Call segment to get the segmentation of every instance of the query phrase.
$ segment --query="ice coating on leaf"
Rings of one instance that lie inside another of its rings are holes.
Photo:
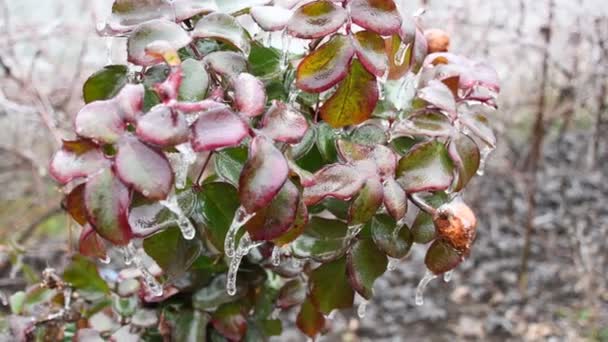
[[[80,236],[78,244],[79,248],[79,253],[87,256],[96,258],[105,259],[106,257],[106,249],[101,238],[89,224],[84,225],[84,226]]]
[[[455,249],[448,243],[440,239],[436,239],[431,245],[427,251],[425,258],[425,264],[430,271],[435,275],[444,273],[456,267],[463,260],[456,249]]]
[[[239,195],[240,201],[244,208],[249,212],[256,212],[268,205],[279,191],[287,179],[288,173],[288,165],[282,153],[273,144],[270,140],[262,136],[257,136],[251,141],[249,152],[249,157],[242,171],[239,181]]]
[[[162,54],[163,58],[171,67],[170,72],[165,80],[159,83],[155,83],[153,87],[161,102],[166,103],[173,103],[177,100],[180,88],[184,77],[184,73],[177,54],[173,49],[172,51],[170,46],[164,46]],[[161,41],[164,45],[168,45],[165,41]],[[149,50],[150,45],[148,45],[147,50]]]
[[[389,148],[383,145],[376,145],[372,152],[370,156],[376,165],[379,176],[383,179],[392,178],[394,177],[397,163],[397,157],[395,153]]]
[[[446,147],[441,143],[437,141],[429,141],[418,145],[400,160],[397,169],[397,181],[404,189],[407,193],[414,192],[444,190],[450,186],[453,178],[453,164],[449,157]]]
[[[318,171],[314,176],[314,183],[304,188],[304,200],[307,205],[313,205],[327,197],[334,197],[340,199],[349,199],[359,191],[365,182],[363,175],[355,168],[349,165],[333,164],[325,167]]]
[[[323,37],[338,30],[346,21],[347,17],[346,11],[341,7],[328,0],[319,0],[304,5],[298,8],[294,13],[287,25],[287,29],[290,34],[298,38],[311,39]]]
[[[209,76],[202,61],[190,58],[183,60],[181,66],[183,71],[183,75],[181,83],[179,87],[178,96],[178,100],[183,101],[194,102],[203,100],[206,96],[209,84]]]
[[[431,281],[437,277],[436,275],[427,270],[424,276],[419,283],[416,289],[415,296],[415,303],[418,307],[424,304],[424,296],[423,298],[424,291],[430,282]]]
[[[184,115],[164,105],[157,105],[144,115],[140,117],[137,123],[136,133],[140,139],[146,142],[163,147],[176,145],[187,141],[189,136],[189,129],[188,124]]]
[[[62,184],[66,184],[76,178],[81,177],[86,177],[91,175],[110,164],[110,162],[96,145],[90,142],[80,143],[83,141],[64,141],[63,147],[55,153],[50,163],[49,172],[53,178]],[[84,146],[80,149],[74,149],[69,147],[70,143]]]
[[[349,210],[349,222],[352,224],[363,224],[371,219],[382,204],[383,198],[383,185],[377,177],[375,178],[369,178],[365,183],[358,193],[357,197],[353,201]]]
[[[420,89],[417,96],[432,105],[450,114],[450,115],[454,115],[456,110],[456,103],[453,95],[451,91],[443,82],[435,80],[431,80],[424,89]]]
[[[268,241],[279,237],[289,229],[295,221],[298,208],[298,204],[300,199],[300,194],[298,189],[290,180],[286,180],[281,189],[267,206],[258,211],[255,216],[246,223],[245,227],[254,241]]]
[[[256,23],[265,31],[276,31],[284,29],[293,14],[292,10],[276,6],[255,6],[250,9],[250,14]]]
[[[86,210],[84,203],[84,190],[85,184],[83,183],[74,188],[65,198],[62,205],[65,209],[76,222],[82,226],[83,226],[87,223]]]
[[[130,241],[132,234],[127,217],[131,198],[129,190],[118,178],[110,168],[106,168],[94,176],[86,183],[84,191],[84,199],[89,221],[99,235],[117,245],[125,245]]]
[[[391,129],[391,137],[392,139],[405,136],[416,137],[420,136],[425,137],[449,137],[455,134],[456,130],[448,118],[444,115],[432,112],[428,112],[414,115],[399,121],[394,124]]]
[[[299,237],[303,233],[306,226],[309,220],[308,209],[303,200],[301,199],[299,200],[296,216],[292,226],[283,234],[277,238],[273,240],[274,244],[280,247],[284,247]]]
[[[244,28],[243,28],[233,16],[223,13],[212,13],[205,16],[198,21],[192,33],[192,38],[207,38],[216,39],[226,43],[240,50],[246,55],[248,55],[251,47],[248,35]]]
[[[309,126],[307,120],[301,113],[291,106],[280,101],[275,100],[264,116],[262,122],[262,126],[261,133],[274,140],[291,144],[298,143],[304,136]]]
[[[218,8],[214,0],[116,0],[112,7],[112,15],[109,21],[110,29],[120,32],[128,31],[135,25],[154,19],[162,18],[173,21],[182,21],[197,15],[216,11]]]
[[[201,114],[191,128],[192,132],[192,139],[191,141],[193,149],[198,152],[203,151],[208,151],[237,145],[249,134],[249,126],[237,115],[228,108],[215,108]]]
[[[481,163],[480,162],[481,158],[479,149],[474,141],[466,135],[460,134],[457,138],[451,140],[448,146],[448,152],[457,169],[457,175],[455,178],[455,182],[451,188],[454,191],[460,191],[467,185],[471,178],[475,175],[479,168]]]
[[[234,82],[235,98],[236,105],[240,113],[244,114],[250,117],[253,117],[263,113],[266,102],[266,93],[264,84],[256,77],[248,73],[241,73]]]
[[[396,34],[400,31],[401,25],[401,17],[393,0],[352,0],[350,5],[352,21],[356,24],[362,27],[382,35],[389,35]]]
[[[161,19],[156,19],[144,23],[138,26],[131,34],[128,39],[127,43],[128,61],[138,65],[148,66],[163,62],[163,58],[159,56],[153,56],[146,53],[146,47],[151,43],[158,41],[166,41],[176,51],[190,43],[192,38],[176,23]]]
[[[355,52],[354,48],[349,38],[339,34],[333,36],[328,42],[322,45],[303,59],[298,66],[296,76],[296,84],[298,88],[305,91],[318,93],[329,89],[341,81],[347,75],[350,62]]]
[[[389,215],[383,214],[378,214],[371,219],[371,232],[372,238],[376,246],[390,257],[395,258],[405,258],[410,251],[413,241],[411,232],[402,220],[397,221]]]
[[[248,67],[248,63],[241,53],[230,51],[217,51],[209,54],[204,57],[203,62],[213,71],[223,76],[228,77],[228,79],[235,79],[242,73],[247,71]]]
[[[358,144],[344,139],[339,139],[337,142],[337,150],[342,160],[348,163],[352,163],[361,160],[368,159],[372,153],[373,147],[365,145]]]
[[[113,100],[104,100],[90,103],[84,106],[77,114],[75,118],[75,130],[78,135],[85,138],[89,138],[104,143],[115,143],[125,131],[125,124],[120,114],[117,109]]]
[[[488,117],[495,109],[484,104],[463,103],[458,106],[459,116],[459,120],[462,125],[491,148],[495,148],[496,144],[496,137],[490,125]]]
[[[115,105],[123,119],[130,122],[135,122],[142,113],[145,89],[143,84],[126,84],[120,91],[114,99]]]
[[[375,246],[374,242],[370,239],[360,239],[352,247],[347,256],[347,271],[350,283],[354,290],[366,299],[370,299],[373,295],[373,287],[375,280],[383,274],[386,270],[388,260],[385,254]]]
[[[463,89],[469,89],[477,85],[496,91],[500,90],[498,75],[494,69],[486,63],[474,61],[462,56],[445,52],[429,54],[424,60],[423,65],[426,69],[434,67],[442,70],[443,74],[447,72],[449,76],[457,74],[460,76],[459,88]],[[448,66],[449,68],[443,67]]]
[[[383,182],[384,190],[384,197],[383,199],[385,207],[389,213],[394,219],[399,220],[405,216],[407,209],[407,201],[406,194],[402,187],[392,178],[388,178]]]
[[[140,142],[134,135],[126,135],[118,142],[118,151],[116,155],[116,171],[121,180],[132,186],[145,197],[152,199],[164,199],[169,193],[173,184],[173,174],[170,164],[164,155],[157,150]]]
[[[385,43],[382,37],[371,31],[360,31],[355,34],[354,44],[357,56],[359,60],[368,71],[376,76],[381,77],[386,72],[388,60],[385,50]]]

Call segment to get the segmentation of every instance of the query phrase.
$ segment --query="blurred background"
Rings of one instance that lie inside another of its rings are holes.
[[[475,178],[465,195],[479,217],[478,237],[471,257],[456,270],[450,283],[436,278],[425,292],[424,306],[414,305],[415,287],[424,274],[423,247],[415,248],[409,258],[377,281],[376,297],[369,303],[365,317],[360,319],[354,311],[335,314],[332,333],[322,339],[347,341],[494,340],[608,341],[608,134],[608,24],[608,3],[604,0],[515,0],[493,1],[471,0],[403,0],[401,5],[407,14],[426,9],[420,20],[425,28],[441,28],[451,35],[451,51],[477,59],[485,59],[497,68],[501,79],[500,111],[493,119],[499,138],[499,149],[491,156],[484,176]],[[109,42],[95,35],[95,26],[109,14],[111,0],[0,0],[0,298],[35,281],[40,270],[48,265],[61,269],[67,253],[75,247],[68,243],[72,230],[60,208],[60,195],[47,173],[47,164],[61,137],[70,135],[72,117],[82,105],[81,86],[88,76],[108,62],[124,62],[124,41]],[[288,328],[281,340],[302,341],[302,336]]]

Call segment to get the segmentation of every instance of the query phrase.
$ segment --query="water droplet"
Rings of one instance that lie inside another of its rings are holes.
[[[443,279],[446,283],[450,282],[453,274],[454,270],[452,270],[445,272],[443,275]]]
[[[104,256],[106,257],[100,258],[99,257],[99,261],[104,264],[110,264],[111,260],[110,256],[108,255]]]
[[[127,265],[134,264],[141,273],[143,278],[144,284],[152,296],[157,297],[163,295],[163,287],[158,283],[156,279],[151,273],[144,265],[142,259],[137,255],[137,251],[135,247],[131,241],[128,245],[123,247],[122,251],[125,256],[125,264]]]
[[[424,304],[424,296],[423,298],[424,291],[429,283],[431,281],[437,277],[437,276],[427,269],[426,272],[424,276],[419,283],[416,289],[415,298],[415,303],[418,307]]]
[[[281,262],[281,247],[277,246],[274,246],[271,257],[271,262],[273,266],[279,266]]]
[[[177,216],[177,220],[178,226],[185,240],[191,240],[195,237],[196,233],[196,229],[195,228],[187,216],[183,212],[178,202],[177,196],[173,192],[167,200],[163,200],[159,202],[162,205],[171,211],[175,215]]]
[[[365,317],[367,308],[368,302],[369,301],[365,300],[359,304],[357,310],[357,314],[360,319],[364,318]]]
[[[280,69],[281,71],[285,71],[287,69],[289,56],[289,51],[292,38],[291,37],[286,29],[282,31],[281,40],[282,56],[281,54]]]
[[[233,257],[235,253],[235,239],[239,229],[255,215],[255,213],[249,215],[241,205],[237,210],[234,216],[233,220],[229,229],[226,235],[224,243],[224,250],[227,257]]]
[[[407,53],[408,44],[405,44],[402,42],[399,47],[394,57],[394,62],[396,66],[402,66],[405,60],[405,57]]]
[[[477,171],[477,175],[482,176],[485,174],[485,169],[487,160],[489,156],[493,151],[494,150],[491,146],[486,146],[481,149],[480,154],[480,160],[479,167]]]
[[[230,261],[226,285],[226,291],[228,295],[232,296],[236,294],[236,283],[238,272],[239,267],[243,257],[247,255],[252,249],[260,245],[262,242],[256,242],[252,241],[248,233],[246,233],[240,238],[238,246],[231,260]]]

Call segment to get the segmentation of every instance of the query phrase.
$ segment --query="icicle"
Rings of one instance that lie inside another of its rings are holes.
[[[224,248],[226,256],[233,257],[235,253],[235,239],[239,229],[255,215],[255,213],[249,215],[241,205],[237,210],[234,216],[233,220],[229,229],[226,236],[224,243]]]
[[[196,160],[196,154],[189,143],[186,143],[175,146],[179,153],[167,153],[168,158],[170,162],[175,173],[175,187],[178,189],[184,189],[186,185],[187,177],[190,165],[192,165]]]
[[[279,266],[281,262],[281,247],[277,246],[274,246],[271,257],[271,262],[273,266]]]
[[[131,265],[133,262],[134,257],[135,259],[136,251],[133,242],[129,242],[126,246],[121,247],[121,250],[124,256],[124,261],[125,265]]]
[[[443,279],[446,283],[450,282],[453,274],[454,270],[452,270],[445,272],[443,275]]]
[[[177,17],[175,5],[175,0],[166,0],[166,1],[170,6],[172,11],[173,17],[173,21],[177,22]]]
[[[288,33],[288,32],[285,28],[282,33],[281,39],[281,43],[282,53],[280,63],[280,69],[281,71],[285,71],[287,69],[289,56],[289,51],[291,42],[291,38]]]
[[[271,47],[272,45],[272,31],[270,31],[265,34],[263,42],[263,45],[267,47]]]
[[[232,296],[236,294],[236,283],[238,271],[241,262],[243,257],[247,255],[252,249],[260,245],[262,243],[252,241],[248,233],[245,233],[239,241],[238,247],[234,253],[229,265],[229,269],[227,277],[226,290],[229,295]]]
[[[418,307],[419,306],[423,305],[424,301],[423,295],[424,291],[431,280],[435,279],[437,276],[427,269],[426,272],[424,276],[419,283],[416,290],[415,299],[415,303]]]
[[[361,319],[365,317],[367,308],[369,302],[366,300],[364,300],[358,305],[357,312],[358,317]]]
[[[110,256],[108,255],[104,256],[106,257],[100,258],[99,257],[99,261],[104,264],[110,264],[111,260]]]
[[[179,205],[177,197],[175,194],[171,194],[167,200],[163,200],[159,202],[162,205],[171,211],[175,215],[177,216],[177,220],[178,226],[183,236],[187,240],[191,240],[195,237],[196,231],[195,227],[193,226],[188,217],[184,214]]]
[[[113,42],[114,38],[110,36],[104,38],[105,42],[106,50],[106,56],[107,61],[106,62],[107,65],[112,65],[113,63],[113,52],[112,54],[113,46]]]
[[[396,53],[394,57],[394,64],[397,66],[402,66],[405,60],[405,57],[407,53],[408,44],[403,44],[405,43],[401,42],[399,48]]]
[[[494,149],[492,147],[486,146],[480,150],[480,160],[479,167],[476,173],[480,176],[483,176],[485,172],[485,168],[487,160],[487,159]]]
[[[129,265],[133,263],[136,267],[141,273],[146,287],[152,296],[157,297],[163,295],[163,287],[159,284],[155,278],[150,272],[143,264],[142,260],[137,254],[135,247],[131,241],[127,246],[123,247],[122,250],[125,256],[125,264]]]

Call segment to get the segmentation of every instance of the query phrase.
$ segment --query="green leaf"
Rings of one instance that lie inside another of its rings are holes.
[[[404,189],[408,193],[428,191],[446,190],[450,185],[453,178],[453,171],[454,167],[446,148],[441,142],[433,140],[428,142],[422,143],[413,148],[407,155],[401,158],[396,171],[397,181]]]
[[[198,194],[198,204],[197,211],[201,216],[206,228],[205,232],[210,241],[216,249],[223,253],[224,249],[224,241],[227,233],[239,204],[237,192],[233,186],[227,183],[206,183]]]
[[[371,233],[374,242],[378,248],[391,257],[401,259],[407,255],[412,245],[413,241],[412,234],[407,226],[407,225],[398,226],[396,221],[391,216],[383,214],[380,214],[371,219]]]
[[[179,228],[175,227],[171,227],[159,233],[147,238],[143,242],[143,246],[146,253],[163,269],[164,273],[172,279],[176,278],[184,274],[190,267],[200,254],[202,249],[202,245],[201,241],[197,239],[187,240],[184,239]]]
[[[351,65],[350,73],[341,83],[337,90],[323,105],[320,110],[320,115],[323,120],[333,127],[336,128],[362,123],[370,117],[374,110],[379,97],[379,92],[375,76],[365,70],[359,61],[355,60]]]
[[[315,338],[321,331],[325,325],[325,318],[323,314],[319,312],[311,302],[309,297],[301,306],[300,310],[297,316],[296,324],[299,329],[305,334],[311,338]]]
[[[316,126],[317,136],[316,145],[321,155],[327,164],[335,162],[338,160],[338,155],[337,150],[336,143],[339,137],[338,132],[326,123],[320,123]]]
[[[65,270],[63,274],[63,279],[67,282],[71,283],[74,288],[81,291],[94,294],[96,293],[109,294],[110,290],[106,282],[102,279],[94,262],[91,261],[84,256],[76,255],[72,258],[72,261]]]
[[[321,153],[316,145],[313,145],[310,150],[297,160],[296,163],[299,167],[307,171],[311,172],[315,172],[322,168],[325,164]]]
[[[99,100],[106,100],[111,98],[118,94],[118,93],[127,82],[128,78],[127,74],[128,70],[127,66],[123,65],[109,65],[96,72],[87,79],[83,86],[83,96],[85,103],[88,103]]]
[[[202,62],[194,59],[187,59],[182,62],[183,74],[183,78],[179,90],[179,100],[182,101],[194,102],[202,100],[206,97],[209,81],[209,77]]]
[[[323,264],[312,272],[310,277],[311,287],[310,295],[311,300],[321,313],[328,315],[333,309],[342,309],[352,307],[354,298],[354,292],[349,283],[346,272],[346,258],[342,258],[338,260]]]
[[[9,300],[11,311],[13,314],[18,315],[22,313],[26,297],[26,293],[22,291],[19,291],[10,296]]]
[[[347,268],[350,284],[363,298],[370,299],[373,295],[373,285],[376,279],[382,275],[386,270],[388,260],[385,254],[379,250],[371,239],[361,239],[354,244],[347,257]]]
[[[233,16],[222,13],[213,13],[204,17],[198,21],[192,33],[193,38],[209,38],[219,40],[232,46],[240,50],[246,55],[248,55],[250,50],[250,39],[247,32],[238,22]]]
[[[238,181],[244,165],[247,159],[248,152],[246,146],[239,146],[237,147],[224,149],[215,153],[214,158],[215,169],[217,173],[222,179],[227,181],[233,185],[238,187]]]
[[[379,35],[370,31],[360,31],[355,34],[355,46],[357,57],[368,71],[378,77],[380,77],[386,72],[388,60],[385,50],[385,43],[383,38]]]
[[[461,133],[458,137],[450,141],[448,148],[449,154],[457,169],[455,184],[453,187],[453,191],[459,191],[464,188],[476,173],[480,165],[480,151],[475,142],[469,137]]]
[[[435,274],[441,274],[455,268],[462,260],[461,256],[458,253],[449,243],[441,240],[435,240],[428,249],[425,258],[425,263],[428,269]]]
[[[243,309],[242,304],[237,302],[227,303],[220,306],[212,315],[212,323],[215,329],[219,331],[224,336],[232,340],[240,340],[245,334],[247,330],[247,321],[241,310]]]
[[[312,217],[305,229],[303,234],[294,241],[291,246],[295,255],[301,258],[311,258],[320,262],[325,262],[334,260],[342,255],[345,249],[345,240],[347,233],[347,225],[342,221],[316,217]]]
[[[160,19],[144,22],[136,28],[130,35],[127,42],[128,61],[138,65],[148,66],[163,62],[162,57],[150,55],[146,53],[146,47],[151,43],[158,41],[166,41],[176,51],[190,43],[192,38],[176,23]]]
[[[436,230],[434,225],[432,216],[426,212],[420,211],[416,217],[412,225],[412,233],[414,242],[421,244],[425,244],[436,238]],[[448,195],[444,192],[437,192],[432,195],[423,198],[425,202],[435,208],[437,208],[448,201]]]
[[[277,48],[267,47],[257,41],[252,44],[250,53],[248,57],[251,72],[254,76],[263,78],[268,75],[272,75],[276,73],[280,70],[280,62],[282,53]]]

